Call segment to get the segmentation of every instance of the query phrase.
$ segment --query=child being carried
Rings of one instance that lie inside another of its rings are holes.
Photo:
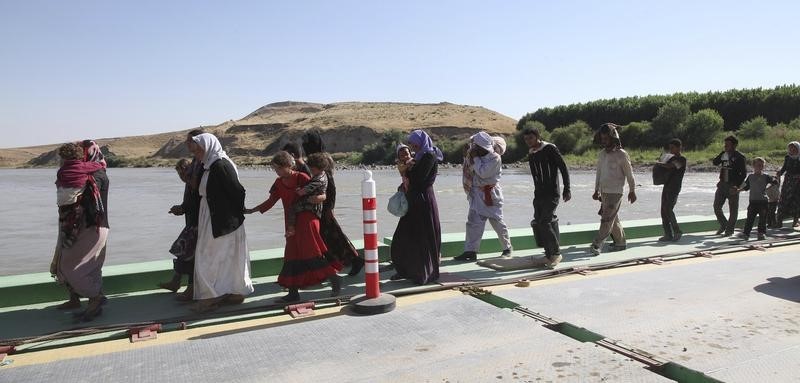
[[[327,156],[323,153],[316,153],[309,155],[306,163],[309,167],[311,172],[311,178],[309,182],[296,190],[296,194],[299,196],[292,205],[293,213],[288,215],[288,223],[286,233],[287,237],[293,236],[295,232],[296,215],[303,211],[312,211],[319,219],[322,214],[322,204],[312,202],[310,197],[325,195],[328,183],[326,171],[328,167],[328,161]]]

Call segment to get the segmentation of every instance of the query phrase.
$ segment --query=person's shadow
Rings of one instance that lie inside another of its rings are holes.
[[[770,282],[755,286],[754,290],[758,292],[794,302],[800,303],[800,275],[789,278],[777,277],[773,277],[766,279]]]

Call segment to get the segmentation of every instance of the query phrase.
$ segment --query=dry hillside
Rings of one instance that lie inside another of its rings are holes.
[[[424,129],[436,138],[465,138],[482,129],[494,134],[511,135],[515,130],[516,120],[482,107],[444,103],[434,104],[349,102],[326,104],[295,102],[282,102],[265,105],[241,119],[203,128],[217,135],[230,155],[234,157],[257,157],[271,155],[288,142],[297,142],[304,131],[310,129],[320,130],[329,151],[334,153],[361,151],[365,146],[379,141],[383,133],[391,130],[408,131],[415,129]],[[188,130],[152,135],[97,139],[104,150],[119,158],[132,159],[171,159],[188,156],[185,146],[181,144]],[[51,166],[57,162],[53,151],[57,144],[24,148],[0,149],[0,167]]]

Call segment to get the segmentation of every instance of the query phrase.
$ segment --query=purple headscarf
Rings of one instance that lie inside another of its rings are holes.
[[[437,161],[442,161],[444,157],[440,149],[434,146],[432,140],[428,134],[421,130],[414,130],[408,137],[408,142],[415,145],[419,146],[419,150],[414,154],[415,161],[419,161],[425,153],[431,153]]]

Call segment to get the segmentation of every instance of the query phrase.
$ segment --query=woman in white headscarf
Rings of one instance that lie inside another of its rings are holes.
[[[199,191],[201,198],[198,222],[198,238],[195,252],[194,297],[198,302],[193,309],[199,312],[211,311],[217,308],[220,303],[242,303],[244,296],[254,292],[250,275],[250,261],[243,220],[245,189],[239,182],[237,168],[223,150],[218,139],[209,132],[193,137],[189,146],[195,157],[202,162],[205,170],[200,182]]]
[[[787,154],[785,157],[783,165],[777,173],[777,177],[785,176],[782,185],[781,196],[780,196],[776,226],[781,228],[784,219],[790,217],[794,218],[800,216],[800,142],[792,141],[787,145]]]

